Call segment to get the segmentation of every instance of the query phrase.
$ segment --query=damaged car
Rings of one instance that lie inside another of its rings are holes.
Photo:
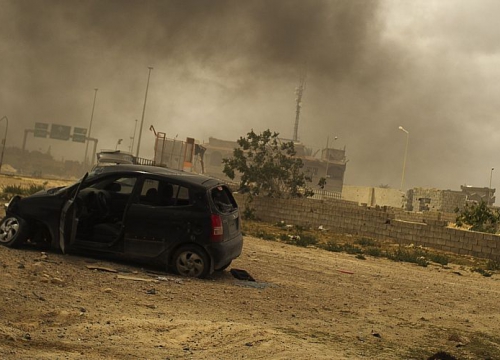
[[[0,224],[0,243],[9,247],[18,247],[26,243],[49,246],[63,252],[108,254],[144,262],[160,264],[166,268],[184,276],[203,278],[215,271],[226,269],[241,253],[243,244],[239,208],[229,188],[219,181],[205,176],[160,167],[123,164],[98,168],[73,185],[45,190],[26,197],[15,196],[8,204],[6,215]]]

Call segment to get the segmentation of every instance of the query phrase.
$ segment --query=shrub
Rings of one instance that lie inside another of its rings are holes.
[[[380,257],[384,255],[382,250],[378,247],[369,247],[365,249],[364,250],[364,254],[375,257]]]
[[[482,275],[485,277],[491,277],[492,275],[492,273],[491,272],[484,269],[477,267],[475,267],[471,269],[471,271],[480,273]]]
[[[449,263],[449,259],[448,256],[442,254],[438,254],[428,253],[427,256],[430,261],[443,265],[443,266],[448,264]]]
[[[5,200],[9,200],[11,198],[16,195],[24,196],[28,196],[43,190],[45,190],[45,185],[41,185],[31,184],[27,187],[24,187],[20,185],[8,185],[3,187],[2,190],[0,197]]]
[[[270,234],[261,230],[260,230],[254,235],[257,237],[266,240],[274,241],[276,240],[276,236],[272,234]]]
[[[327,243],[322,245],[321,247],[326,250],[328,251],[335,252],[341,252],[343,249],[343,247],[332,240],[329,240]]]
[[[371,246],[371,247],[380,246],[378,242],[372,239],[363,237],[354,241],[354,243],[355,243],[364,247]]]
[[[363,250],[359,248],[358,247],[351,244],[344,244],[342,248],[344,249],[342,250],[349,254],[362,254],[363,252]]]
[[[490,260],[489,260],[486,265],[486,269],[489,270],[495,271],[500,270],[500,261]]]
[[[456,221],[456,225],[459,226],[467,225],[471,226],[470,230],[491,233],[496,233],[498,223],[500,219],[500,215],[498,210],[493,210],[488,207],[485,202],[481,202],[480,204],[466,205],[464,209],[461,210],[457,209],[455,211],[457,214]]]
[[[422,251],[417,249],[411,250],[406,249],[399,247],[398,249],[392,252],[387,252],[386,257],[394,261],[407,262],[414,263],[420,266],[426,267],[429,264],[424,255],[427,255]]]

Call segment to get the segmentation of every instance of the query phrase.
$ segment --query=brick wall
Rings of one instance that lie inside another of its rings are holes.
[[[466,194],[460,191],[445,190],[421,188],[415,188],[410,190],[409,198],[411,199],[411,209],[414,211],[424,211],[423,206],[430,210],[446,212],[453,212],[457,207],[462,209],[466,202]],[[425,199],[428,201],[423,201]]]
[[[447,227],[448,223],[454,220],[454,215],[445,213],[431,211],[420,213],[414,213],[388,207],[373,207],[359,206],[355,203],[342,200],[330,199],[321,200],[305,199],[275,199],[255,197],[251,205],[257,217],[264,221],[271,223],[282,221],[291,224],[316,228],[321,225],[331,231],[366,236],[378,239],[387,239],[400,244],[413,244],[455,253],[500,261],[500,236],[490,234],[466,231]],[[235,197],[243,210],[245,207],[245,196],[236,193]]]

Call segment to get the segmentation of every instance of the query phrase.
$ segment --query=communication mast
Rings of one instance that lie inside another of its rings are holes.
[[[296,97],[296,115],[294,128],[293,139],[294,142],[298,142],[298,129],[299,125],[300,113],[302,105],[302,100],[303,92],[305,91],[306,83],[306,73],[307,72],[303,71],[300,76],[300,80],[299,85],[296,89],[295,91]]]

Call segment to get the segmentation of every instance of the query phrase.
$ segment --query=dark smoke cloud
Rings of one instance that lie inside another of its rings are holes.
[[[209,82],[218,82],[224,91],[231,92],[220,96],[232,99],[260,91],[263,82],[283,78],[296,83],[300,71],[307,67],[308,73],[326,74],[334,80],[348,77],[370,40],[377,7],[377,2],[353,1],[302,1],[292,0],[243,2],[226,0],[208,1],[191,0],[153,1],[110,0],[104,1],[27,0],[13,1],[2,0],[1,31],[9,36],[3,38],[10,63],[0,69],[2,78],[6,79],[2,92],[5,107],[12,107],[17,101],[24,119],[23,126],[29,126],[33,119],[56,118],[62,119],[80,117],[81,108],[88,110],[94,87],[114,90],[112,97],[122,108],[120,112],[131,111],[138,115],[141,99],[138,93],[144,91],[144,68],[149,65],[155,65],[155,73],[162,69],[171,74],[175,73],[178,81],[199,81],[200,77],[192,67],[213,73]],[[104,93],[100,90],[98,99],[102,106]],[[135,111],[131,104],[131,97],[136,97]],[[143,69],[141,74],[133,72],[139,67]]]
[[[307,73],[299,133],[300,140],[316,150],[338,135],[333,146],[347,148],[348,163],[346,177],[347,184],[399,187],[405,138],[398,125],[410,130],[407,176],[407,186],[431,186],[456,189],[465,182],[480,185],[495,161],[491,145],[496,139],[497,88],[490,79],[500,36],[495,20],[497,2],[486,0],[454,6],[452,2],[416,2],[348,0],[211,0],[151,0],[147,1],[117,0],[0,0],[0,115],[7,114],[11,122],[8,144],[20,146],[25,129],[33,127],[36,121],[88,127],[95,88],[99,87],[92,135],[99,138],[99,148],[114,148],[119,138],[124,138],[122,149],[127,150],[136,120],[141,118],[149,65],[153,67],[149,91],[141,154],[151,156],[153,138],[148,130],[150,123],[169,136],[235,139],[252,129],[259,131],[270,128],[286,137],[292,137],[295,115],[295,90],[301,73]],[[28,148],[46,151],[49,146],[56,157],[81,159],[82,145],[29,138]]]

